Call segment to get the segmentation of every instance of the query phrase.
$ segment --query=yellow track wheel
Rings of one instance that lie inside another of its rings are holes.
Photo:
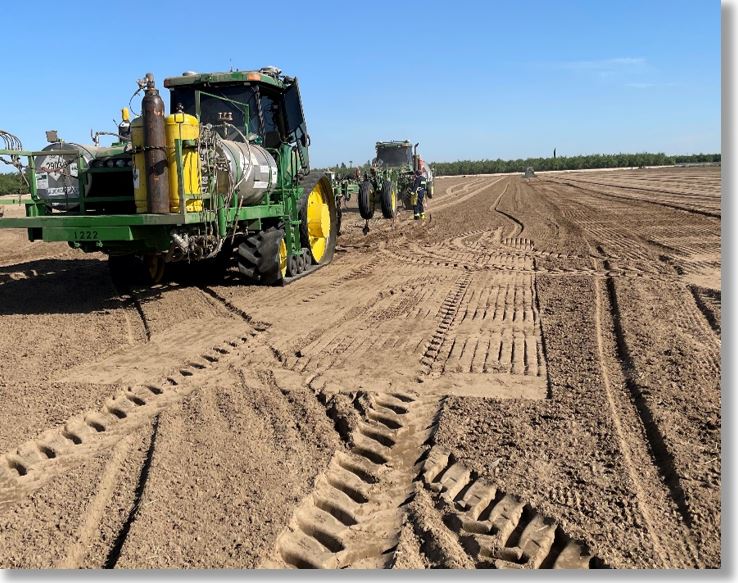
[[[338,220],[336,202],[330,180],[321,171],[312,171],[301,180],[300,185],[303,191],[298,202],[298,213],[300,221],[300,244],[302,248],[307,250],[307,269],[312,265],[324,265],[331,261],[334,253],[337,234]]]
[[[308,196],[307,207],[307,215],[309,242],[311,252],[315,260],[319,262],[325,253],[331,230],[331,219],[328,199],[329,193],[325,192],[324,183],[319,181]]]
[[[284,237],[282,237],[280,241],[279,252],[279,258],[280,270],[282,278],[283,279],[287,276],[287,262],[288,258],[287,249]]]

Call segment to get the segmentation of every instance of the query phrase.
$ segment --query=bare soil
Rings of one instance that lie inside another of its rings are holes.
[[[402,211],[395,220],[371,219],[367,235],[353,200],[347,204],[337,254],[330,265],[284,288],[251,286],[233,276],[219,282],[168,281],[149,289],[120,289],[113,284],[103,255],[84,255],[61,244],[29,243],[21,231],[0,231],[0,567],[230,568],[339,567],[372,568],[714,568],[720,566],[721,412],[720,170],[712,167],[541,175],[532,179],[510,176],[440,178],[423,223]]]

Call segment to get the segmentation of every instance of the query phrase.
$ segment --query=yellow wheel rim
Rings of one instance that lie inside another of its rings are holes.
[[[282,278],[286,277],[287,271],[287,250],[286,243],[283,237],[280,242],[279,253],[280,270]]]
[[[396,209],[397,203],[397,199],[396,190],[393,188],[391,192],[391,209],[393,214]]]
[[[316,262],[320,262],[324,255],[328,246],[328,241],[330,237],[331,225],[330,207],[328,202],[330,194],[325,187],[323,180],[320,180],[308,196],[307,207],[308,238],[311,252]]]

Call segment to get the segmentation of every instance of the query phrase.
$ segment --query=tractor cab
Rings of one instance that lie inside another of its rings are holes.
[[[393,141],[391,142],[376,142],[376,153],[375,164],[391,168],[413,169],[413,145],[408,141]]]
[[[164,84],[170,91],[170,112],[181,112],[195,116],[201,125],[211,125],[222,138],[238,142],[256,143],[270,150],[278,151],[286,146],[294,151],[298,164],[297,172],[306,173],[309,169],[308,146],[309,142],[297,78],[281,76],[281,71],[273,67],[266,67],[257,71],[199,74],[187,71],[182,76],[165,79]]]

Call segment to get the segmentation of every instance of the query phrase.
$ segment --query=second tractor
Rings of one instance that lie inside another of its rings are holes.
[[[413,187],[416,171],[420,171],[426,177],[428,192],[432,197],[433,178],[431,169],[418,153],[418,144],[413,145],[410,141],[396,141],[376,142],[376,155],[368,172],[365,172],[363,179],[359,184],[358,197],[359,210],[361,217],[367,220],[373,217],[378,205],[384,218],[390,219],[395,217],[399,201],[406,210],[412,209]]]

